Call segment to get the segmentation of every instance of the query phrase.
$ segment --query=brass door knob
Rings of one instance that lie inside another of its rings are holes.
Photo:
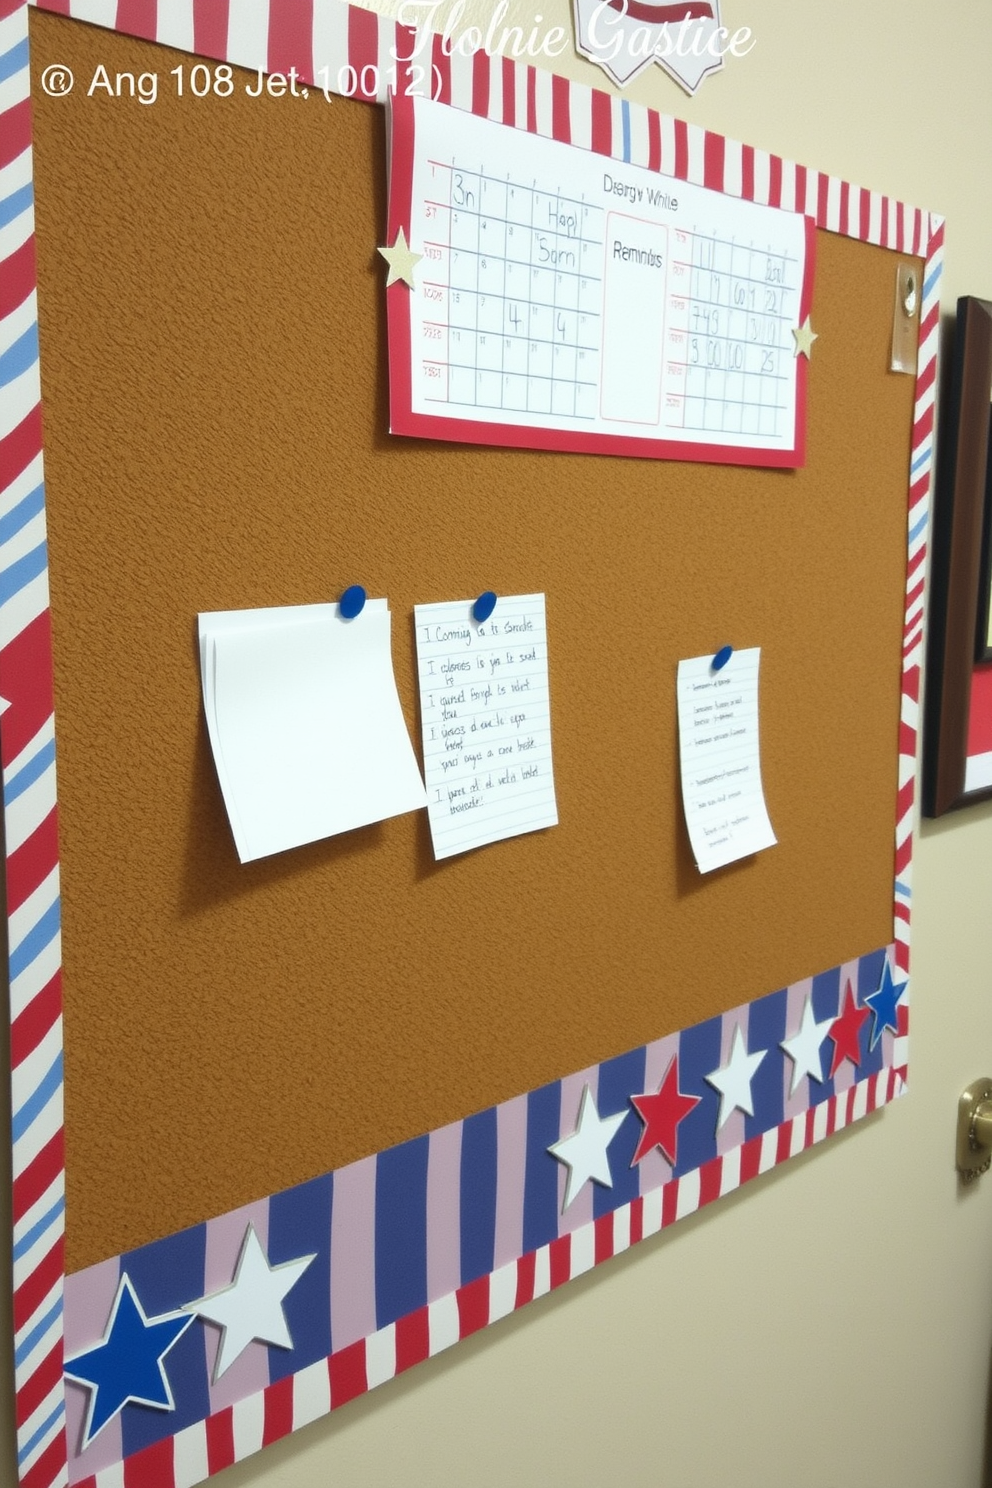
[[[989,1169],[992,1164],[992,1079],[984,1078],[973,1082],[960,1094],[958,1111],[956,1157],[957,1168],[967,1183]]]

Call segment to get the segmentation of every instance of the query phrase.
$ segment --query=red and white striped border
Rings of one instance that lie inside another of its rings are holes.
[[[78,1488],[188,1488],[458,1342],[712,1202],[883,1105],[902,1092],[902,1076],[890,1068],[692,1172],[415,1311],[393,1324],[309,1367],[126,1459],[123,1465],[115,1464],[79,1481]]]
[[[57,854],[50,651],[43,509],[32,504],[42,479],[25,0],[0,0],[0,693],[10,704],[0,729],[4,773],[12,1028],[15,1350],[19,1476],[23,1488],[52,1488],[67,1481],[61,1349],[63,1168]],[[931,214],[563,78],[484,54],[449,56],[436,36],[424,48],[426,90],[454,106],[760,203],[803,210],[822,228],[926,259],[909,499],[909,535],[899,757],[894,909],[897,966],[908,973],[910,881],[922,638],[923,585],[932,466],[942,221]],[[189,1488],[198,1481],[491,1322],[800,1151],[903,1092],[908,992],[901,1001],[894,1066],[688,1175],[458,1291],[340,1353],[92,1477],[85,1488]],[[392,80],[406,88],[417,81],[411,66],[396,69],[395,56],[409,56],[414,34],[393,22],[334,0],[38,0],[42,8],[237,65],[287,73],[380,102]]]

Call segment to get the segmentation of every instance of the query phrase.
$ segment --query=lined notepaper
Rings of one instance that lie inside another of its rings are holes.
[[[429,816],[435,855],[440,860],[482,845],[557,824],[551,748],[547,643],[544,594],[500,597],[491,618],[481,624],[472,619],[472,600],[417,606],[415,610],[425,768]]]
[[[706,872],[776,844],[764,797],[760,758],[758,690],[760,647],[734,652],[722,670],[714,671],[712,655],[679,661],[677,687],[682,788],[685,817],[693,852],[700,872]]]

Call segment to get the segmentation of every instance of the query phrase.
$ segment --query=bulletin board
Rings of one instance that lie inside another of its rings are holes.
[[[360,10],[272,4],[260,31],[195,4],[184,32],[121,2],[109,31],[35,12],[30,25],[36,238],[21,220],[32,199],[25,7],[0,5],[0,50],[15,81],[2,168],[5,339],[0,346],[5,628],[0,656],[14,1079],[15,1287],[21,1482],[107,1484],[192,1483],[452,1343],[888,1102],[905,1088],[910,850],[941,226],[931,215],[504,60],[431,53],[434,92],[448,103],[756,200],[803,209],[818,223],[805,468],[786,472],[392,439],[388,432],[384,294],[385,132],[381,102],[399,30]],[[396,680],[410,733],[417,737],[413,604],[480,593],[546,593],[558,827],[435,864],[423,812],[242,866],[232,844],[200,710],[195,624],[200,611],[329,601],[355,580],[391,601]],[[761,648],[762,765],[777,847],[702,879],[692,863],[679,801],[674,668],[727,642]],[[231,1285],[251,1229],[267,1270],[300,1265],[280,1302],[286,1339],[253,1336],[218,1377],[219,1329],[182,1309]],[[123,1306],[144,1336],[163,1329],[147,1358],[167,1400],[128,1391],[97,1432],[77,1361],[109,1338]],[[563,1167],[547,1149],[574,1130],[587,1087],[604,1113],[625,1111],[610,1170],[562,1210]],[[196,53],[311,81],[360,96],[258,96],[187,92]],[[887,372],[896,264],[925,264],[918,379]],[[155,102],[39,89],[48,65],[158,77]],[[668,1098],[679,1147],[635,1163],[638,1092]]]

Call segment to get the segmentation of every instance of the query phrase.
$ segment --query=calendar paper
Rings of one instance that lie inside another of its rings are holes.
[[[392,432],[491,444],[791,467],[804,461],[806,364],[793,335],[810,311],[814,241],[811,222],[800,214],[759,205],[414,97],[398,96],[391,103],[389,243],[402,228],[418,261],[413,288],[396,283],[388,291]]]

